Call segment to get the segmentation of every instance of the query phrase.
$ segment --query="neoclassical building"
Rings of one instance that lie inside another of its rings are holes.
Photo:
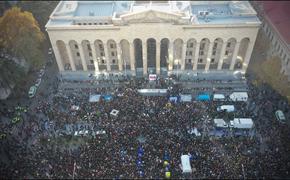
[[[123,1],[61,1],[51,15],[46,27],[56,59],[60,73],[71,73],[84,72],[88,73],[115,72],[124,72],[134,75],[145,75],[153,73],[166,75],[173,72],[182,72],[241,71],[245,72],[248,66],[260,24],[255,11],[248,1]]]

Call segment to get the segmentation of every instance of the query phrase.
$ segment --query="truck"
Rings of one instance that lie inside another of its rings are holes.
[[[252,119],[250,118],[234,118],[234,120],[231,120],[230,123],[230,127],[240,129],[252,129],[254,125]]]

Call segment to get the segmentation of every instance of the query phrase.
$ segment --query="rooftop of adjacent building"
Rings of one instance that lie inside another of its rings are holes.
[[[279,32],[283,38],[285,42],[289,45],[290,45],[290,1],[260,1],[259,3],[262,5],[265,15],[271,22]]]
[[[53,26],[64,25],[72,25],[74,20],[87,19],[106,19],[119,16],[125,14],[142,12],[150,9],[163,12],[179,14],[185,17],[196,17],[194,23],[201,24],[221,24],[258,23],[260,22],[256,15],[256,13],[248,1],[61,1],[52,14],[50,19],[47,25]]]

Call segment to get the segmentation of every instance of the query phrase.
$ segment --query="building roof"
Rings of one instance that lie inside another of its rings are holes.
[[[290,1],[262,1],[260,2],[259,2],[263,7],[265,15],[267,18],[271,23],[278,31],[284,40],[289,46],[290,42]]]
[[[240,24],[260,24],[260,20],[256,17],[256,13],[248,1],[162,1],[142,1],[137,2],[131,1],[61,1],[50,16],[50,20],[48,21],[47,26],[61,26],[64,21],[64,25],[76,25],[75,21],[88,20],[111,19],[123,17],[121,15],[137,14],[149,10],[179,15],[183,18],[180,22],[186,22],[189,24]]]

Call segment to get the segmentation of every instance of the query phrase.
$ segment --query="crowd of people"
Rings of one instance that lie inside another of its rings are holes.
[[[0,176],[7,178],[149,178],[166,178],[165,173],[170,171],[170,178],[183,178],[180,155],[189,154],[192,171],[191,178],[284,178],[289,177],[290,162],[289,127],[278,123],[275,119],[273,112],[278,109],[283,110],[288,117],[289,106],[269,88],[259,87],[249,84],[249,102],[234,104],[239,108],[235,115],[252,117],[255,125],[256,135],[252,137],[221,137],[209,136],[208,132],[213,126],[213,118],[223,115],[217,113],[216,108],[219,103],[211,101],[194,101],[185,103],[181,102],[174,103],[169,101],[169,96],[142,96],[137,91],[139,84],[131,81],[124,87],[108,92],[108,89],[89,89],[72,92],[59,92],[39,101],[35,108],[28,108],[27,112],[21,113],[22,121],[13,127],[4,127],[18,129],[16,135],[7,130],[7,137],[1,140],[1,157],[5,156],[1,163],[0,170]],[[65,128],[65,124],[72,124],[84,121],[93,124],[93,128],[105,130],[106,134],[91,136],[58,135],[55,131]],[[102,99],[98,102],[92,103],[88,101],[90,94],[111,94],[114,98],[109,101]],[[202,135],[198,136],[188,133],[191,128],[197,128]],[[54,124],[52,131],[44,127],[47,122]],[[113,109],[118,110],[118,115],[113,117],[110,113]],[[13,117],[9,114],[2,112],[2,116]],[[71,106],[78,106],[79,110],[72,110]]]

